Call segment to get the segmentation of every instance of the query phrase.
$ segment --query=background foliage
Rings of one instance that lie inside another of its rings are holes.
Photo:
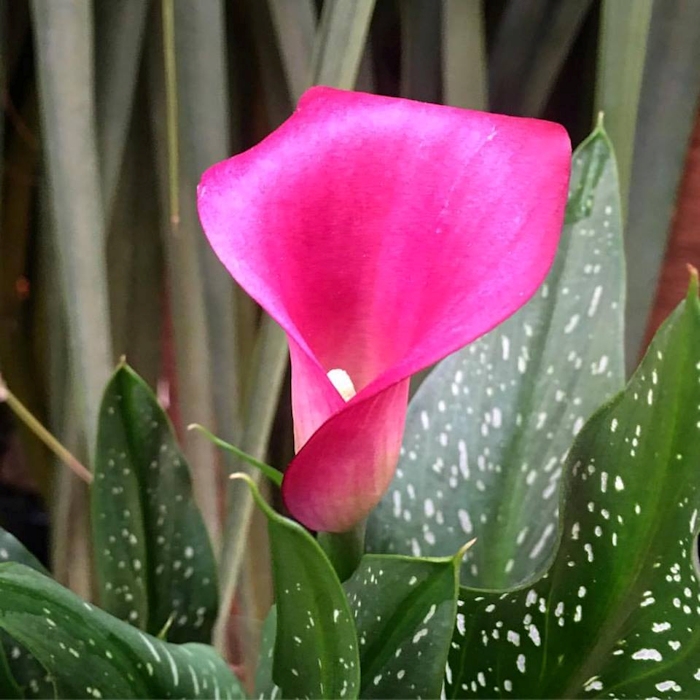
[[[218,645],[245,664],[255,648],[254,637],[272,599],[265,528],[254,510],[249,490],[237,482],[225,487],[224,474],[241,466],[225,460],[205,439],[184,429],[195,420],[255,456],[283,466],[291,452],[288,398],[282,391],[288,360],[282,334],[233,284],[207,248],[196,217],[194,196],[199,175],[208,164],[251,146],[286,118],[303,89],[315,82],[520,115],[541,116],[565,123],[576,146],[591,130],[597,110],[604,110],[609,134],[619,157],[628,274],[627,357],[632,364],[639,355],[674,212],[700,87],[700,4],[675,0],[325,0],[0,0],[0,81],[3,98],[0,216],[0,371],[17,396],[83,461],[92,465],[102,389],[122,354],[166,404],[193,472],[193,488],[222,568],[223,611],[216,630]],[[51,568],[58,580],[89,599],[95,591],[87,526],[90,510],[85,487],[20,426],[14,428],[2,406],[4,480],[44,495],[52,526]],[[20,519],[3,505],[0,524],[20,535]]]

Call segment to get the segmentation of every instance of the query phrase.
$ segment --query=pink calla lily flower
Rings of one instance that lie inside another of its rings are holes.
[[[304,94],[294,115],[256,147],[208,169],[197,192],[200,217],[211,246],[234,278],[285,330],[290,346],[296,455],[283,476],[283,498],[292,515],[312,530],[345,532],[370,513],[388,487],[397,464],[404,426],[410,376],[486,333],[522,306],[540,285],[553,260],[563,220],[570,168],[570,142],[563,128],[555,124],[319,87]]]

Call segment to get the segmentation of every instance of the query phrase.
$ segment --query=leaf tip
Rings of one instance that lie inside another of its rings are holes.
[[[456,562],[460,562],[466,553],[476,542],[478,538],[473,538],[461,547],[456,554],[454,558]]]

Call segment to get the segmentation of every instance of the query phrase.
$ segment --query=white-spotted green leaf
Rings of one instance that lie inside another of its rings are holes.
[[[19,564],[0,564],[0,627],[21,643],[42,665],[51,679],[57,697],[88,698],[245,698],[237,679],[212,647],[199,644],[176,645],[163,642],[85,602],[53,580]]]
[[[0,527],[0,563],[11,561],[24,564],[40,572],[48,574],[44,567],[32,553],[27,550],[21,542],[9,532]]]
[[[5,634],[0,639],[3,642],[0,645],[0,698],[23,698],[24,694],[13,675],[9,666],[4,648],[5,644]],[[6,641],[10,642],[13,640],[9,639]]]
[[[592,412],[623,385],[622,318],[624,276],[621,249],[621,224],[616,167],[608,138],[600,125],[575,153],[566,222],[555,264],[542,287],[526,306],[492,332],[441,363],[424,382],[409,408],[402,454],[394,482],[368,523],[369,551],[444,557],[457,550],[466,539],[477,536],[479,543],[468,552],[461,572],[463,584],[499,588],[517,584],[542,571],[552,552],[555,539],[559,483],[563,462],[574,438]]]
[[[279,688],[272,679],[275,641],[277,622],[277,607],[273,605],[265,620],[262,631],[258,663],[255,673],[255,688],[254,697],[261,699],[277,699],[282,697]]]
[[[0,698],[21,697],[45,697],[53,694],[53,687],[47,679],[47,675],[44,669],[27,651],[24,647],[0,628]],[[0,527],[0,562],[14,562],[24,564],[43,574],[49,575],[41,563],[10,533]]]
[[[442,688],[446,663],[455,622],[459,589],[459,572],[460,552],[456,557],[430,560],[388,555],[366,555],[353,576],[344,584],[354,614],[360,647],[360,662],[362,673],[360,697],[365,698],[438,698]]]
[[[240,474],[248,483],[255,499],[267,519],[272,559],[273,579],[277,613],[277,624],[274,648],[272,679],[285,698],[309,697],[314,698],[357,698],[360,684],[360,668],[357,637],[351,611],[343,588],[328,558],[314,538],[301,525],[274,512],[261,496],[255,484],[248,476]]]
[[[191,480],[187,464],[174,436],[172,426],[149,388],[127,365],[121,364],[106,387],[100,411],[94,482],[91,491],[96,565],[100,587],[100,602],[107,611],[149,633],[158,634],[170,620],[168,639],[175,642],[209,641],[218,603],[215,559],[201,515],[193,499]]]
[[[544,578],[515,592],[499,594],[463,589],[448,676],[447,697],[680,697],[700,697],[700,586],[697,563],[697,538],[700,527],[700,309],[696,276],[686,299],[663,326],[625,391],[595,413],[577,438],[565,466],[566,484],[558,552]]]

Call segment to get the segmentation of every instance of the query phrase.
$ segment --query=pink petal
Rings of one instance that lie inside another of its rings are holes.
[[[363,411],[398,411],[395,399],[375,399],[405,378],[484,334],[524,304],[543,279],[553,259],[563,218],[570,162],[569,138],[559,125],[325,88],[308,90],[294,115],[259,145],[206,171],[199,192],[200,217],[213,248],[236,280],[281,324],[290,339],[293,375],[293,404],[297,448],[303,447],[288,470],[285,498],[292,513],[309,526],[301,510],[327,513],[322,529],[339,529],[334,517],[342,492],[358,513],[377,503],[376,484],[388,483],[395,464],[395,414],[385,414],[371,430],[364,428]],[[359,394],[346,406],[325,375],[334,367],[348,371]],[[375,462],[359,467],[341,439],[359,453],[375,455]],[[363,424],[351,441],[351,419]],[[323,500],[333,501],[334,507],[326,510]]]
[[[400,451],[406,413],[409,378],[352,404],[330,417],[307,441],[285,472],[282,489],[284,501],[297,520],[314,530],[343,532],[368,515],[381,498],[391,482]]]

